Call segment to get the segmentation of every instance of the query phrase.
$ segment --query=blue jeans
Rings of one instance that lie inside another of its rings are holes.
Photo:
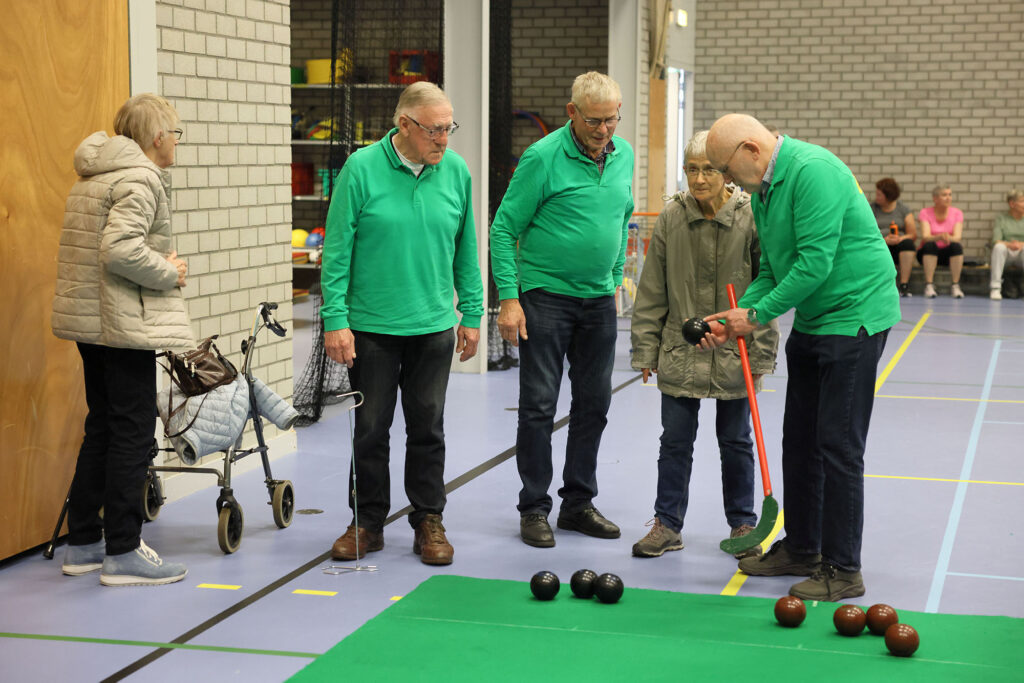
[[[658,464],[658,480],[655,513],[664,525],[678,532],[682,529],[688,502],[688,488],[692,466],[694,442],[697,434],[700,398],[674,397],[662,394],[661,417],[663,428]],[[744,399],[716,400],[716,430],[721,458],[723,499],[727,523],[733,528],[746,524],[756,525],[757,518],[753,508],[754,490],[754,459],[752,447],[749,403]]]
[[[614,297],[582,298],[554,294],[534,289],[520,294],[529,339],[520,341],[520,388],[516,458],[522,484],[517,507],[521,514],[534,513],[548,514],[552,508],[552,497],[547,493],[552,480],[552,457],[551,436],[563,370],[563,360],[568,359],[572,397],[562,487],[558,491],[564,512],[576,512],[588,506],[597,494],[596,468],[597,454],[611,399],[611,379],[617,334]]]
[[[793,331],[786,344],[788,378],[782,445],[786,542],[791,551],[822,554],[822,559],[846,571],[859,571],[864,513],[863,473],[865,444],[871,415],[878,362],[884,349],[888,330],[869,335],[862,328],[857,336],[811,335]]]
[[[455,337],[453,329],[435,333],[410,336],[401,336],[353,331],[357,358],[349,373],[353,390],[363,392],[364,404],[355,410],[354,448],[355,470],[357,476],[359,525],[379,533],[390,510],[390,432],[400,387],[407,434],[404,475],[405,490],[413,510],[408,519],[413,527],[419,526],[426,514],[442,514],[446,501],[444,486],[445,446],[443,416]],[[349,479],[349,506],[353,506],[351,469]]]

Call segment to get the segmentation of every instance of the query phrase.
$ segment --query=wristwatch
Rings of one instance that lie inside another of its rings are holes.
[[[758,319],[757,311],[755,307],[748,308],[747,318],[748,322],[754,326],[760,326],[760,323]]]

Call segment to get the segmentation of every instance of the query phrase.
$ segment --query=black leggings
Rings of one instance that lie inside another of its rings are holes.
[[[934,241],[927,241],[917,251],[917,260],[920,265],[923,261],[923,255],[933,255],[938,257],[938,265],[944,266],[948,266],[951,257],[963,255],[963,247],[961,243],[955,242],[949,242],[944,248],[939,248]]]

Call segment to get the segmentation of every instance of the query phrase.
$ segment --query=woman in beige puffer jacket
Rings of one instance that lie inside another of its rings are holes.
[[[183,564],[162,561],[141,539],[143,489],[153,441],[156,410],[155,350],[167,348],[182,350],[196,345],[181,293],[188,267],[173,249],[169,205],[170,176],[167,168],[174,163],[174,150],[181,133],[177,113],[166,100],[150,93],[129,98],[114,118],[115,138],[100,130],[86,138],[75,153],[74,166],[80,177],[68,195],[59,251],[57,284],[52,316],[54,335],[76,342],[82,358],[88,414],[69,500],[69,540],[62,571],[73,576],[100,569],[103,585],[163,584],[183,579],[187,571]]]

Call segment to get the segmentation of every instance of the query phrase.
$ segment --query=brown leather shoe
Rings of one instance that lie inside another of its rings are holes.
[[[364,557],[367,553],[382,550],[384,546],[383,532],[373,532],[363,527],[359,527],[359,551],[357,556],[356,549],[356,533],[354,525],[350,525],[344,534],[335,541],[332,547],[331,556],[333,560],[352,560]]]
[[[416,529],[413,550],[415,554],[421,555],[421,560],[424,564],[433,565],[447,565],[453,562],[454,549],[445,536],[445,529],[441,521],[441,516],[436,514],[428,514]]]

